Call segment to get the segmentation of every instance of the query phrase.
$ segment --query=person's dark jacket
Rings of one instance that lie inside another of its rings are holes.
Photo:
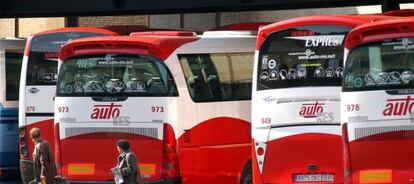
[[[54,183],[54,179],[56,175],[56,168],[53,157],[50,145],[46,141],[42,140],[38,140],[35,145],[34,154],[33,156],[34,160],[34,173],[36,182],[41,182],[41,176],[45,176],[46,178],[46,183],[48,184],[52,184]]]
[[[126,184],[143,184],[143,182],[140,171],[138,167],[137,161],[136,157],[134,153],[128,150],[119,155],[118,159],[118,163],[117,165],[119,169],[124,181],[123,183]]]

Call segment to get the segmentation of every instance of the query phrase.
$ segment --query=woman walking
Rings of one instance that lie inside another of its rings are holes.
[[[135,154],[130,150],[130,146],[129,141],[121,139],[123,140],[118,140],[116,144],[119,153],[117,166],[121,175],[123,180],[122,184],[143,184],[143,181],[140,172]]]

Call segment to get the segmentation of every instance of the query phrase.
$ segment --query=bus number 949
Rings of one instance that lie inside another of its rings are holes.
[[[262,124],[271,124],[271,118],[262,118],[261,121]]]

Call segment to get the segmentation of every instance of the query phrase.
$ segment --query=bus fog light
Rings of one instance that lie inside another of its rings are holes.
[[[94,175],[95,173],[95,164],[93,163],[77,163],[75,164],[68,164],[68,175]]]
[[[361,184],[376,183],[392,183],[392,170],[362,170],[364,171],[360,171],[360,182]]]

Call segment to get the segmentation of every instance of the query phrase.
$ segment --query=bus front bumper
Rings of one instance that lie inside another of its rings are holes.
[[[88,181],[68,181],[64,178],[60,178],[58,183],[56,184],[113,184],[116,182],[112,181],[105,181],[100,182]],[[166,178],[156,181],[144,181],[145,184],[181,184],[181,178]]]
[[[7,183],[12,182],[17,182],[21,181],[20,175],[20,171],[19,166],[15,165],[17,166],[9,167],[1,167],[0,165],[0,183],[7,182]]]

